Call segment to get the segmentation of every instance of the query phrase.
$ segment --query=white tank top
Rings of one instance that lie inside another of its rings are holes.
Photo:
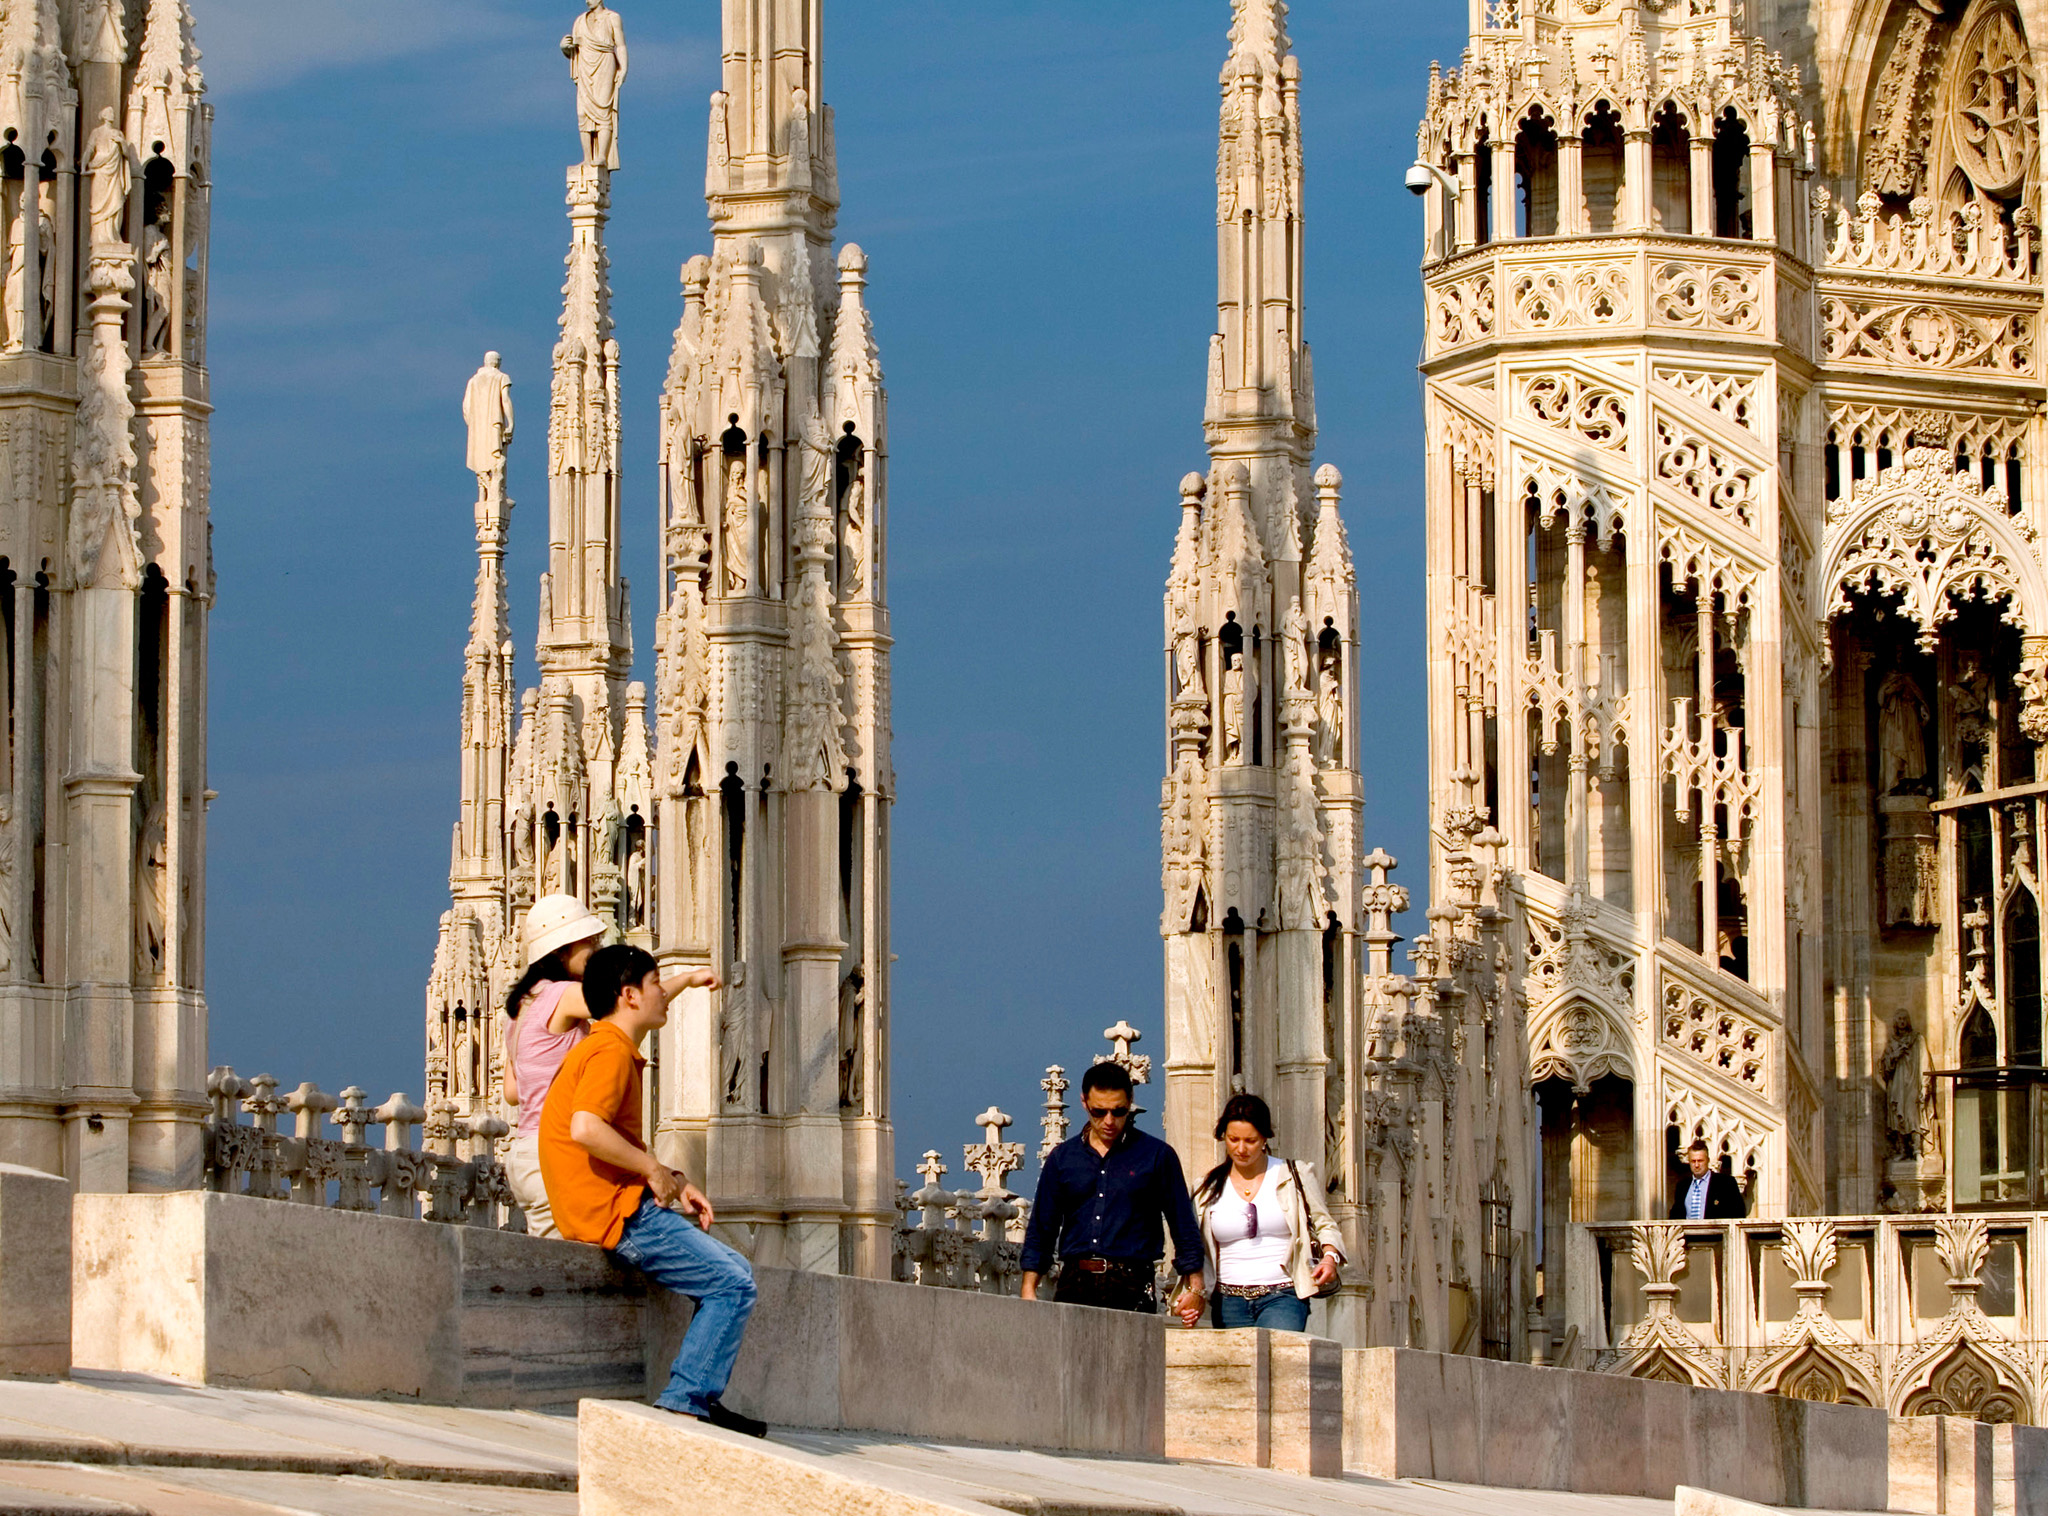
[[[1269,1157],[1266,1173],[1252,1201],[1247,1202],[1227,1175],[1220,1195],[1211,1208],[1210,1227],[1218,1245],[1218,1275],[1221,1283],[1242,1286],[1291,1285],[1288,1267],[1293,1241],[1286,1209],[1277,1197],[1277,1185],[1286,1165],[1280,1160]],[[1256,1236],[1252,1235],[1251,1217],[1255,1209],[1257,1217]]]

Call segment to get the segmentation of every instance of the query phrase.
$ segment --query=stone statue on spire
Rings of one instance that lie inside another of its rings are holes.
[[[502,475],[506,465],[507,450],[515,429],[510,380],[500,366],[500,355],[494,351],[485,354],[483,366],[471,377],[464,394],[462,412],[468,431],[467,465],[485,487],[491,475]]]
[[[628,53],[621,20],[602,0],[586,0],[586,11],[562,40],[561,49],[570,62],[576,86],[579,131],[583,146],[583,166],[618,169],[617,134],[619,92],[628,70]]]

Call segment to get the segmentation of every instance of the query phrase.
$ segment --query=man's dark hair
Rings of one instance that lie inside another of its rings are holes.
[[[584,998],[592,1020],[603,1020],[613,1014],[623,988],[641,984],[649,974],[659,971],[657,962],[649,952],[637,946],[622,943],[600,948],[586,961],[582,982]]]
[[[1686,1148],[1687,1153],[1698,1151],[1706,1153],[1711,1157],[1711,1149],[1705,1141],[1700,1139],[1694,1139]]]
[[[1127,1069],[1115,1062],[1104,1062],[1092,1065],[1083,1076],[1081,1087],[1081,1097],[1084,1102],[1089,1094],[1097,1090],[1123,1093],[1128,1097],[1133,1094],[1133,1082]]]

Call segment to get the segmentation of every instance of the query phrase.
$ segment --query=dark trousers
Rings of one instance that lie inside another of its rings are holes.
[[[1059,1303],[1076,1304],[1121,1311],[1156,1314],[1158,1309],[1150,1267],[1136,1264],[1113,1265],[1104,1272],[1085,1272],[1070,1261],[1063,1263],[1053,1297]]]

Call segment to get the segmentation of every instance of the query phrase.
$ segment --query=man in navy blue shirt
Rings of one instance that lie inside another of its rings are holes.
[[[1151,1313],[1157,1311],[1152,1273],[1163,1248],[1162,1218],[1173,1234],[1173,1268],[1182,1277],[1177,1309],[1191,1302],[1200,1312],[1203,1243],[1179,1159],[1167,1143],[1132,1127],[1132,1081],[1123,1066],[1108,1061],[1091,1067],[1082,1080],[1082,1103],[1089,1120],[1082,1133],[1058,1145],[1044,1162],[1022,1249],[1022,1299],[1036,1299],[1039,1280],[1056,1256],[1061,1264],[1055,1297],[1060,1302]]]

